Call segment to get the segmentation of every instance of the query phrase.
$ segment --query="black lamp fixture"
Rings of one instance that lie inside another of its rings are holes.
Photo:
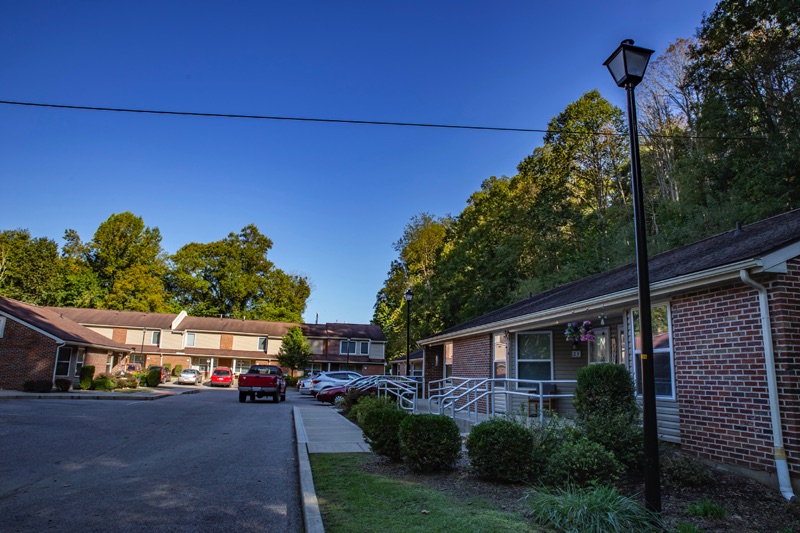
[[[404,294],[404,297],[406,301],[407,313],[407,343],[406,366],[406,376],[411,376],[410,363],[410,307],[413,296],[413,291],[409,288]]]
[[[635,87],[642,81],[653,50],[635,46],[633,40],[624,40],[604,64],[609,70],[617,86],[626,88],[629,133],[636,254],[641,344],[641,364],[643,409],[645,500],[647,508],[655,512],[661,512],[660,474],[658,452],[658,439],[655,389],[650,288],[643,192],[639,151],[635,98]]]

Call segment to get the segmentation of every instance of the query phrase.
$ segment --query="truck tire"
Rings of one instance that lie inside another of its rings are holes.
[[[280,401],[280,392],[278,391],[279,392],[275,392],[273,396],[273,403],[279,403]]]
[[[246,402],[247,393],[243,392],[239,392],[239,402],[242,403]]]
[[[285,402],[286,400],[286,392],[284,391],[281,395],[280,399]]]

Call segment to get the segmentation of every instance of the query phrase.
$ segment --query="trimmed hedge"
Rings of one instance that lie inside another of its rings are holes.
[[[401,425],[410,415],[403,410],[392,406],[385,406],[372,409],[365,413],[361,427],[366,441],[374,453],[387,457],[394,461],[400,461],[403,457],[403,452],[400,441],[399,432]]]
[[[527,481],[533,473],[534,465],[533,451],[534,447],[534,438],[531,432],[525,427],[510,420],[498,418],[493,418],[478,424],[472,428],[466,441],[466,447],[470,463],[475,469],[479,476],[490,480],[515,483]]]
[[[429,472],[448,469],[453,469],[461,454],[461,436],[458,426],[454,420],[445,415],[422,414],[408,416],[401,422],[399,430],[399,438],[403,454],[407,463],[411,469],[417,472]]]
[[[94,378],[95,367],[92,365],[84,365],[81,369],[79,381],[79,385],[82,390],[88,390],[92,388],[92,382]]]

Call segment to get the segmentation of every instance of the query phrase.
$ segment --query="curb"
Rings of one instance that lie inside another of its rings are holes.
[[[308,441],[301,415],[298,408],[294,406],[293,413],[297,443],[298,463],[300,489],[303,509],[302,510],[306,533],[324,533],[324,529],[314,485],[307,447]]]
[[[201,392],[195,388],[189,390],[174,392],[135,392],[123,394],[115,393],[74,393],[70,394],[60,393],[31,393],[13,392],[5,393],[0,390],[0,400],[25,399],[38,399],[51,400],[55,399],[64,400],[117,400],[140,401],[151,401],[184,394],[195,394]]]

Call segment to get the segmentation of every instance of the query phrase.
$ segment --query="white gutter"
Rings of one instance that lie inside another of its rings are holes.
[[[774,457],[779,484],[782,495],[788,500],[795,498],[787,464],[782,432],[774,358],[774,350],[772,341],[767,289],[752,279],[747,270],[743,269],[739,272],[741,280],[757,290],[759,301],[762,335],[763,339],[771,421],[773,437]]]

